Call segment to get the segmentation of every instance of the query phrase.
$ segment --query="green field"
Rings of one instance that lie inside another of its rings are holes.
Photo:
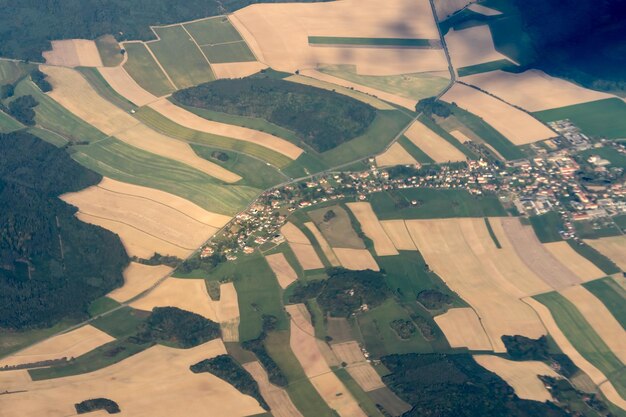
[[[463,217],[489,217],[506,216],[506,212],[495,195],[473,196],[464,190],[448,189],[412,188],[414,189],[403,189],[386,192],[375,193],[370,196],[370,202],[380,220],[393,219],[417,219]],[[419,202],[415,207],[410,204],[413,199]]]
[[[61,147],[69,143],[66,138],[58,134],[51,131],[40,128],[34,127],[28,129],[28,132],[40,138],[41,139],[54,145],[54,146]]]
[[[279,168],[282,168],[293,162],[290,158],[268,148],[253,143],[193,130],[177,124],[171,120],[154,110],[148,107],[142,107],[133,115],[138,119],[148,126],[171,137],[198,144],[226,150],[232,150],[256,157]]]
[[[607,220],[601,222],[597,220],[593,221],[589,220],[583,220],[579,221],[574,221],[573,223],[577,233],[582,239],[595,239],[605,237],[617,236],[621,234],[620,229],[611,221]]]
[[[626,373],[623,364],[611,351],[571,302],[556,292],[551,292],[533,297],[546,306],[550,311],[560,329],[578,352],[601,371],[612,383],[623,398],[626,394]]]
[[[24,127],[21,123],[14,119],[10,116],[2,111],[0,111],[0,133],[7,133],[15,131]]]
[[[29,74],[35,67],[35,65],[18,62],[0,60],[0,85],[8,84],[12,84]]]
[[[51,98],[45,94],[33,83],[29,79],[24,79],[16,86],[15,96],[32,95],[39,103],[35,108],[37,125],[52,131],[73,142],[91,142],[103,139],[106,137],[102,132],[80,119],[64,108]]]
[[[245,341],[257,338],[260,334],[262,329],[262,314],[273,315],[278,318],[277,329],[284,330],[288,328],[288,321],[283,309],[281,297],[281,289],[272,271],[263,256],[258,253],[244,256],[237,260],[221,264],[210,273],[207,279],[219,281],[232,280],[237,291],[241,320],[239,328],[240,341]]]
[[[241,185],[245,185],[264,190],[287,180],[287,177],[282,174],[275,168],[262,161],[242,153],[230,151],[226,151],[216,148],[209,147],[201,145],[191,145],[194,151],[200,156],[227,169],[240,175],[243,179],[236,184]],[[222,161],[213,156],[218,154],[225,155],[228,157],[228,161]]]
[[[91,302],[91,303],[88,307],[88,313],[90,317],[94,317],[104,313],[113,309],[120,306],[118,302],[108,297],[104,296],[97,299]]]
[[[175,89],[152,56],[144,43],[125,43],[124,46],[128,58],[123,67],[135,81],[143,88],[156,96],[162,96],[173,92]]]
[[[256,61],[256,58],[244,40],[239,42],[227,43],[215,45],[207,45],[200,47],[205,54],[210,62],[213,64],[237,62],[247,62]]]
[[[18,331],[6,329],[3,329],[0,339],[0,358],[5,356],[34,344],[39,341],[43,340],[63,331],[78,323],[74,320],[67,319],[58,323],[51,327],[47,328],[22,330]]]
[[[161,39],[158,41],[149,43],[148,45],[162,66],[171,78],[178,89],[186,88],[216,79],[209,65],[204,56],[182,26],[171,26],[166,27],[154,28],[154,30]]]
[[[597,266],[600,269],[607,275],[614,274],[620,272],[619,267],[608,258],[596,250],[592,247],[583,242],[576,242],[570,239],[567,242],[574,250]]]
[[[111,35],[106,35],[100,37],[95,40],[96,45],[100,55],[103,65],[107,67],[112,67],[117,66],[122,63],[123,57],[120,46],[116,39]]]
[[[530,216],[529,219],[535,233],[540,241],[544,243],[554,242],[563,240],[559,233],[559,230],[563,230],[564,226],[559,214],[551,210],[550,212],[536,216]]]
[[[427,48],[431,46],[431,40],[427,39],[407,38],[379,38],[357,37],[343,37],[321,36],[309,36],[308,39],[309,44],[316,45],[334,45],[357,46],[378,46],[389,47],[391,46],[407,48]]]
[[[417,161],[423,164],[431,164],[436,162],[419,148],[404,135],[398,141],[407,152]]]
[[[183,25],[201,47],[202,46],[208,44],[216,44],[228,42],[234,42],[243,40],[237,31],[232,25],[226,16],[220,16],[212,18],[196,21],[191,23],[187,23]]]
[[[612,314],[620,323],[626,329],[626,291],[611,277],[601,279],[592,281],[583,284],[584,287],[595,295],[609,310]]]
[[[90,323],[91,325],[115,338],[120,339],[135,334],[138,327],[149,314],[150,313],[138,310],[136,310],[130,307],[123,307],[113,312],[98,318]]]
[[[449,79],[428,73],[406,74],[401,75],[379,76],[359,75],[354,65],[338,65],[330,66],[328,65],[317,68],[320,72],[356,83],[403,97],[416,100],[437,95],[450,83]]]
[[[609,139],[626,138],[626,102],[617,98],[610,98],[602,100],[558,108],[534,113],[533,115],[543,122],[547,122],[559,120],[568,119],[586,134],[595,137],[604,137]]]
[[[78,69],[86,79],[92,87],[99,95],[123,110],[128,111],[135,109],[137,106],[116,92],[107,82],[96,68],[88,67],[80,67]]]
[[[626,169],[626,155],[609,146],[605,146],[598,148],[594,148],[583,151],[578,154],[586,159],[590,156],[595,155],[607,160],[611,163],[611,167],[618,167]]]
[[[621,229],[626,232],[626,215],[617,215],[619,216],[614,216],[613,219],[614,223]]]
[[[457,69],[457,72],[460,77],[499,70],[505,70],[518,68],[518,66],[514,64],[510,61],[506,59],[502,59],[500,60],[492,61],[460,68]]]
[[[189,200],[210,211],[226,214],[234,214],[244,207],[255,198],[260,191],[249,186],[225,185],[218,183],[216,179],[176,161],[164,158],[130,146],[114,138],[109,138],[91,145],[74,147],[72,157],[84,166],[101,174],[123,182],[159,189],[179,196]]]

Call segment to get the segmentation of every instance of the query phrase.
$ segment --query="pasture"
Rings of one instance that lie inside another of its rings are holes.
[[[2,111],[0,111],[0,133],[9,133],[20,129],[24,127],[21,123]]]
[[[124,43],[123,46],[126,51],[127,60],[123,67],[135,81],[143,88],[147,91],[156,96],[162,96],[171,93],[176,89],[154,58],[152,54],[144,43],[134,42],[130,43]]]
[[[611,261],[615,263],[622,271],[626,271],[626,237],[622,235],[621,236],[609,237],[598,239],[586,239],[585,242],[601,254],[607,257]],[[618,271],[611,271],[607,273],[614,273]]]
[[[624,303],[624,299],[626,299],[626,290],[618,284],[613,278],[608,277],[602,279],[596,280],[583,284],[584,287],[598,298],[618,321],[622,327],[626,327],[626,306]]]
[[[123,59],[120,45],[117,41],[114,36],[110,35],[105,35],[96,39],[95,42],[97,48],[103,65],[106,67],[113,67],[117,66],[122,63]]]
[[[123,108],[128,111],[132,110],[136,107],[145,105],[158,99],[157,97],[142,88],[128,73],[122,66],[110,68],[99,68],[98,72],[105,82],[105,87],[114,91],[116,95],[123,97],[124,101],[132,104],[132,108],[128,108],[128,103],[125,104]]]
[[[338,205],[330,206],[312,210],[307,212],[308,216],[312,219],[332,248],[342,248],[365,249],[365,245],[352,226],[351,219],[347,211],[342,207]]]
[[[245,41],[238,42],[213,45],[206,45],[201,47],[201,49],[212,64],[243,62],[252,62],[257,60]]]
[[[244,41],[243,40],[237,31],[232,25],[226,16],[219,16],[183,24],[184,28],[188,31],[198,44],[198,45],[203,46],[208,44],[212,45],[230,42]]]

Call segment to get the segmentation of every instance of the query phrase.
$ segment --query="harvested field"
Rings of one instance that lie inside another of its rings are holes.
[[[502,71],[494,71],[487,73],[473,75],[463,78],[464,82],[474,85],[504,100],[509,103],[531,112],[540,111],[615,97],[610,94],[588,89],[556,77],[552,77],[539,70],[528,70],[519,74]]]
[[[362,231],[367,237],[373,241],[375,251],[377,256],[391,256],[399,254],[393,243],[384,230],[372,208],[369,202],[356,202],[354,203],[347,203],[347,205],[357,219],[361,226]]]
[[[98,49],[102,62],[105,67],[115,67],[120,65],[124,62],[125,55],[122,55],[120,45],[113,35],[103,35],[95,40],[96,45]]]
[[[316,226],[313,222],[306,222],[304,224],[314,237],[322,250],[322,251],[329,262],[332,266],[340,266],[340,263],[329,244]]]
[[[301,304],[285,306],[291,318],[291,327],[290,344],[291,348],[307,376],[315,388],[331,408],[337,411],[341,417],[366,417],[365,413],[360,409],[355,399],[332,371],[325,361],[314,336],[314,330],[305,305]]]
[[[0,367],[21,365],[66,358],[68,360],[82,355],[116,339],[89,324],[79,328],[63,334],[52,337],[0,360]]]
[[[470,304],[481,319],[483,327],[495,352],[504,352],[505,348],[500,338],[504,335],[522,335],[535,339],[547,333],[534,312],[519,299],[528,295],[550,291],[551,288],[529,270],[511,247],[497,248],[487,229],[483,218],[459,218],[441,220],[407,220],[406,224],[413,240],[429,266],[454,291],[464,300]]]
[[[607,399],[616,405],[626,410],[626,402],[618,393],[613,385],[601,371],[592,364],[579,353],[557,325],[548,307],[533,298],[525,298],[523,301],[533,308],[540,318],[542,322],[562,352],[568,356],[574,363],[579,368],[598,386]]]
[[[466,156],[458,149],[419,121],[415,121],[405,133],[405,136],[414,144],[428,155],[432,159],[438,163],[442,163],[462,161],[466,161]]]
[[[269,382],[268,376],[266,371],[258,361],[255,361],[244,364],[243,366],[252,376],[258,384],[261,394],[269,406],[273,417],[302,417],[302,415],[295,406],[285,390]]]
[[[502,12],[476,3],[469,5],[468,9],[486,16],[493,16],[500,15],[503,13]]]
[[[250,75],[255,74],[264,69],[268,66],[256,61],[251,61],[249,62],[243,62],[221,63],[220,64],[212,63],[212,68],[217,79],[230,78],[242,78]]]
[[[390,238],[397,250],[417,250],[413,241],[409,233],[405,224],[404,220],[386,220],[380,222],[388,237]]]
[[[103,65],[101,58],[96,45],[95,41],[83,39],[70,39],[66,40],[61,40],[51,41],[52,47],[52,51],[44,51],[42,54],[45,59],[47,64],[52,65],[70,67],[76,67],[80,66],[87,67],[102,67]]]
[[[0,396],[0,407],[5,417],[60,417],[76,415],[74,404],[89,398],[105,397],[114,400],[120,407],[122,416],[145,417],[168,417],[174,415],[193,417],[205,416],[208,408],[215,417],[229,417],[254,415],[264,412],[256,400],[243,394],[223,380],[209,373],[193,374],[188,368],[197,362],[227,353],[220,339],[189,349],[176,349],[157,345],[115,364],[91,373],[62,378],[15,384],[15,394]]]
[[[228,17],[261,61],[276,69],[293,73],[299,69],[314,69],[318,63],[356,65],[360,73],[383,75],[420,72],[446,69],[445,57],[441,49],[360,48],[322,47],[309,45],[309,36],[438,39],[438,33],[428,1],[410,2],[406,0],[394,0],[386,3],[384,8],[380,8],[378,2],[371,0],[363,1],[350,0],[339,2],[320,4],[273,4],[253,5],[237,11]]]
[[[283,253],[275,253],[277,254],[267,255],[266,258],[267,262],[276,276],[278,281],[280,285],[283,289],[287,288],[290,284],[296,281],[298,277],[296,272],[293,268],[288,262],[286,258]]]
[[[143,88],[147,91],[156,96],[162,96],[174,91],[175,87],[163,70],[145,44],[141,42],[129,42],[122,44],[126,51],[126,61],[123,66],[132,78]]]
[[[345,362],[348,366],[349,365],[367,361],[363,354],[359,346],[359,343],[353,340],[345,342],[341,343],[335,343],[331,345],[332,350],[341,362]]]
[[[288,222],[281,227],[281,233],[288,242],[302,268],[305,270],[319,269],[325,267],[305,234],[296,226],[292,223]]]
[[[461,30],[457,30],[451,29],[445,36],[446,43],[448,47],[452,62],[455,68],[460,68],[503,59],[507,59],[507,57],[496,50],[494,44],[489,26],[485,24],[486,25],[476,26]]]
[[[561,290],[560,293],[562,295],[575,305],[578,310],[595,331],[611,350],[622,362],[626,364],[626,335],[624,329],[603,303],[584,287],[577,285]]]
[[[306,244],[310,244],[310,242],[306,235],[296,226],[292,222],[288,222],[282,226],[280,231],[281,233],[289,243]]]
[[[393,416],[398,417],[411,410],[412,406],[400,399],[388,388],[384,387],[367,393],[375,404],[380,404],[389,413]]]
[[[586,239],[585,242],[592,247],[615,263],[622,271],[626,271],[626,236],[620,235],[622,236],[608,237],[597,239]]]
[[[439,21],[443,21],[444,20],[451,15],[460,10],[472,2],[471,0],[435,0],[434,3]]]
[[[326,317],[326,324],[327,332],[328,336],[332,337],[332,341],[329,343],[341,343],[350,341],[354,339],[353,331],[350,324],[345,317],[336,318],[338,317]]]
[[[176,123],[187,128],[211,134],[223,136],[243,141],[255,143],[282,154],[294,160],[302,154],[303,150],[295,145],[285,140],[273,135],[248,128],[212,121],[199,116],[178,106],[166,99],[161,99],[151,104],[149,107]]]
[[[514,389],[517,396],[523,399],[532,400],[542,402],[554,400],[538,376],[549,376],[555,378],[560,378],[560,375],[545,363],[536,361],[526,361],[520,362],[508,360],[497,356],[489,355],[474,355],[473,357],[476,362],[488,370],[496,374],[507,382]]]
[[[544,243],[541,245],[549,251],[558,261],[578,276],[580,281],[585,282],[603,277],[607,275],[594,264],[582,256],[577,252],[565,241],[560,241],[556,242]]]
[[[188,279],[168,278],[146,295],[138,300],[131,303],[130,306],[137,309],[149,311],[156,307],[164,307],[168,306],[175,307],[195,313],[200,315],[215,322],[219,322],[218,315],[218,306],[219,302],[212,301],[208,293],[204,279]]]
[[[350,375],[365,392],[371,391],[385,387],[380,376],[364,356],[356,340],[342,343],[336,343],[331,346],[333,351],[341,363],[347,363],[347,370]]]
[[[131,262],[128,267],[124,270],[124,285],[110,292],[107,296],[121,303],[127,301],[153,286],[157,281],[172,272],[173,269],[165,265],[150,266],[135,262]]]
[[[399,165],[419,165],[417,161],[404,149],[400,143],[395,142],[383,153],[375,157],[377,167],[387,167]]]
[[[371,253],[366,249],[336,248],[333,249],[342,266],[347,269],[352,270],[364,270],[369,269],[375,271],[379,271],[380,269]]]
[[[240,317],[237,292],[233,283],[229,282],[220,285],[220,298],[219,302],[215,302],[217,318],[221,328],[222,334],[222,339],[226,342],[239,342],[239,331]]]
[[[433,318],[443,332],[451,347],[456,348],[466,347],[471,350],[493,350],[492,345],[475,311],[471,308],[452,308],[445,313]]]
[[[130,145],[167,158],[176,160],[226,182],[237,182],[242,178],[227,170],[196,155],[189,145],[161,134],[143,125],[134,118],[98,95],[87,81],[81,74],[74,70],[58,67],[48,67],[41,67],[48,76],[54,89],[48,95],[75,115],[97,128],[107,135],[113,135]]]
[[[465,85],[456,83],[441,99],[449,103],[455,103],[460,107],[480,117],[515,145],[522,145],[555,137],[557,134],[530,115],[476,89]]]
[[[143,106],[157,100],[157,97],[143,89],[126,71],[121,65],[116,67],[106,67],[98,68],[98,70],[103,77],[113,90],[139,107]]]
[[[308,212],[309,217],[313,220],[330,245],[334,248],[340,247],[341,248],[365,249],[365,245],[362,240],[353,229],[349,215],[343,208],[338,205],[312,210]]]

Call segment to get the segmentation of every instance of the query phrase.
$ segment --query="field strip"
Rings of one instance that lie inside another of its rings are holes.
[[[139,107],[140,107],[157,100],[157,97],[143,89],[126,71],[121,65],[117,67],[104,67],[98,68],[99,73],[100,73],[113,90]]]
[[[342,417],[366,417],[365,413],[360,409],[355,399],[329,367],[319,349],[308,312],[303,304],[289,305],[285,307],[291,318],[291,326],[290,345],[293,352],[303,368],[306,375],[330,408],[335,410]]]
[[[211,64],[211,63],[200,46],[195,39],[189,32],[186,27],[182,24],[178,26],[182,27],[189,37],[193,42],[196,47],[200,52],[205,59],[207,63],[211,69],[212,72],[213,70]]]
[[[336,267],[341,265],[335,254],[333,250],[325,238],[313,222],[307,222],[303,224],[311,233],[317,241],[322,251],[332,266]]]
[[[290,242],[289,245],[296,257],[302,269],[307,270],[311,270],[324,268],[324,264],[311,244],[293,243]]]
[[[626,236],[622,235],[621,236],[609,237],[594,239],[585,239],[584,242],[588,244],[593,248],[614,262],[622,271],[626,271]]]
[[[268,68],[268,66],[257,61],[251,61],[249,62],[216,63],[211,64],[217,79],[232,78],[243,78],[259,72],[264,69]]]
[[[489,26],[486,24],[478,26],[474,26],[466,29],[458,30],[451,29],[445,36],[445,39],[452,62],[455,68],[460,68],[505,59],[511,59],[496,50]]]
[[[534,112],[557,108],[615,97],[613,95],[585,88],[559,78],[553,77],[539,70],[530,70],[520,73],[512,73],[499,70],[485,73],[472,75],[466,77],[462,80],[500,98],[507,102],[520,107],[530,112]]]
[[[239,342],[239,334],[240,314],[237,293],[233,282],[220,284],[220,301],[213,301],[216,305],[217,318],[222,332],[222,339],[226,342]]]
[[[578,276],[579,279],[583,282],[591,281],[605,276],[606,274],[590,261],[585,258],[577,252],[565,241],[545,243],[541,244],[560,262]]]
[[[386,151],[380,154],[375,157],[376,165],[379,167],[387,167],[401,165],[420,165],[404,148],[400,143],[394,142]]]
[[[453,87],[442,96],[442,100],[449,103],[455,103],[460,107],[480,117],[515,145],[523,145],[555,137],[557,134],[530,115],[493,97],[474,88],[456,82]]]
[[[424,152],[437,163],[445,163],[450,162],[465,161],[467,157],[458,149],[419,121],[415,121],[405,133],[405,136],[416,146]]]
[[[474,355],[473,358],[476,362],[488,370],[495,373],[511,386],[519,398],[541,402],[554,401],[550,393],[538,376],[549,376],[555,378],[560,378],[560,375],[545,363],[537,361],[526,361],[520,362],[509,360],[493,355]]]
[[[283,253],[275,253],[277,254],[267,255],[266,259],[270,267],[276,276],[276,277],[281,288],[286,289],[290,285],[297,280],[298,277],[296,272],[293,268],[289,263]]]
[[[460,348],[465,347],[471,350],[486,351],[493,350],[493,347],[475,311],[471,308],[452,308],[445,313],[434,317],[434,320],[443,332],[451,347],[456,348]]]
[[[408,231],[404,221],[405,220],[385,220],[380,222],[387,235],[392,241],[397,250],[417,250],[417,249]]]
[[[608,400],[626,411],[626,401],[620,396],[615,388],[612,384],[600,370],[593,365],[578,352],[563,333],[556,323],[549,309],[538,301],[529,297],[521,300],[533,308],[562,352],[568,356],[574,363],[579,368],[589,376],[593,383],[597,385]]]
[[[371,253],[366,249],[339,248],[335,247],[333,250],[343,267],[350,270],[364,270],[369,269],[375,271],[379,271],[380,269]]]
[[[116,339],[89,324],[76,329],[53,337],[31,346],[17,353],[4,358],[0,360],[0,368],[46,361],[62,359],[70,360],[86,353]]]
[[[626,333],[620,324],[603,303],[584,287],[578,285],[561,290],[559,293],[569,300],[579,311],[600,337],[617,357],[626,365]]]
[[[385,387],[381,377],[367,360],[363,354],[357,341],[347,341],[349,342],[337,343],[331,345],[332,350],[335,354],[341,363],[347,364],[346,369],[350,375],[365,392],[368,392]]]
[[[124,281],[123,286],[114,290],[106,296],[121,303],[131,299],[152,287],[161,279],[172,272],[173,268],[163,265],[150,266],[135,262],[131,262],[127,268],[123,271]]]
[[[143,125],[134,118],[97,94],[88,82],[81,74],[74,70],[58,67],[48,67],[41,67],[48,76],[54,89],[48,95],[75,115],[108,135],[113,135],[132,146],[145,150],[151,153],[181,162],[216,178],[230,183],[239,181],[241,177],[225,169],[198,156],[187,143],[176,140],[161,134]]]
[[[257,144],[282,154],[294,160],[302,154],[303,150],[295,145],[281,138],[262,132],[251,129],[208,120],[194,114],[178,106],[166,99],[161,99],[148,106],[167,118],[180,125],[198,131],[227,137]]]
[[[258,361],[254,361],[242,365],[252,376],[258,384],[261,394],[270,407],[271,412],[273,417],[303,417],[293,403],[285,390],[275,385],[270,382],[266,371]]]
[[[23,392],[0,396],[0,407],[5,417],[71,416],[76,414],[74,404],[85,399],[94,398],[111,398],[118,404],[124,415],[163,417],[178,415],[189,417],[206,416],[206,410],[210,408],[212,417],[240,417],[259,414],[264,412],[256,400],[239,392],[236,388],[210,373],[195,374],[188,370],[190,366],[203,360],[227,353],[222,340],[216,339],[199,346],[188,349],[179,349],[156,345],[111,366],[86,374],[34,382],[14,383],[14,390]]]
[[[373,241],[375,253],[379,256],[393,256],[399,254],[390,238],[387,235],[380,223],[369,202],[354,202],[352,203],[347,203],[348,208],[351,210],[361,226],[362,230],[367,237]]]
[[[83,39],[68,39],[64,40],[51,40],[52,50],[43,52],[42,54],[47,64],[68,67],[76,67],[80,66],[87,67],[104,67],[100,55],[95,42],[96,41]]]

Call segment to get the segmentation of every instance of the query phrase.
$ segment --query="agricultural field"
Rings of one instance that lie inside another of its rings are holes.
[[[460,77],[464,77],[476,74],[486,73],[488,72],[500,70],[513,70],[518,67],[507,59],[500,59],[498,60],[492,61],[479,64],[462,67],[457,69],[457,73]]]
[[[415,121],[405,133],[405,136],[417,147],[427,154],[427,156],[437,163],[442,163],[464,161],[466,160],[466,156],[454,146],[431,130],[419,121]]]
[[[460,68],[472,66],[500,60],[507,60],[506,56],[497,51],[494,45],[490,29],[488,25],[481,25],[468,28],[461,30],[451,30],[445,36],[452,62],[455,67]]]
[[[618,284],[614,278],[609,277],[602,279],[593,281],[583,284],[586,289],[592,293],[608,308],[611,313],[618,321],[622,327],[626,326],[626,307],[623,302],[624,297],[626,297],[626,292],[624,288]]]
[[[599,252],[617,265],[622,271],[626,271],[626,237],[622,236],[608,237],[597,239],[588,239],[584,241],[594,249]]]
[[[382,168],[387,167],[398,165],[417,165],[418,161],[399,143],[395,142],[384,152],[381,154],[376,156],[375,160],[377,166]]]
[[[156,96],[162,96],[170,93],[174,91],[175,87],[156,60],[148,48],[144,43],[136,42],[122,44],[126,52],[127,60],[123,67],[128,73],[143,89]]]
[[[0,110],[0,133],[8,133],[13,131],[18,130],[24,127],[21,123],[5,113]]]
[[[95,41],[102,63],[106,67],[115,67],[119,65],[123,62],[123,57],[120,45],[117,41],[114,36],[110,35],[105,35],[97,38]]]

